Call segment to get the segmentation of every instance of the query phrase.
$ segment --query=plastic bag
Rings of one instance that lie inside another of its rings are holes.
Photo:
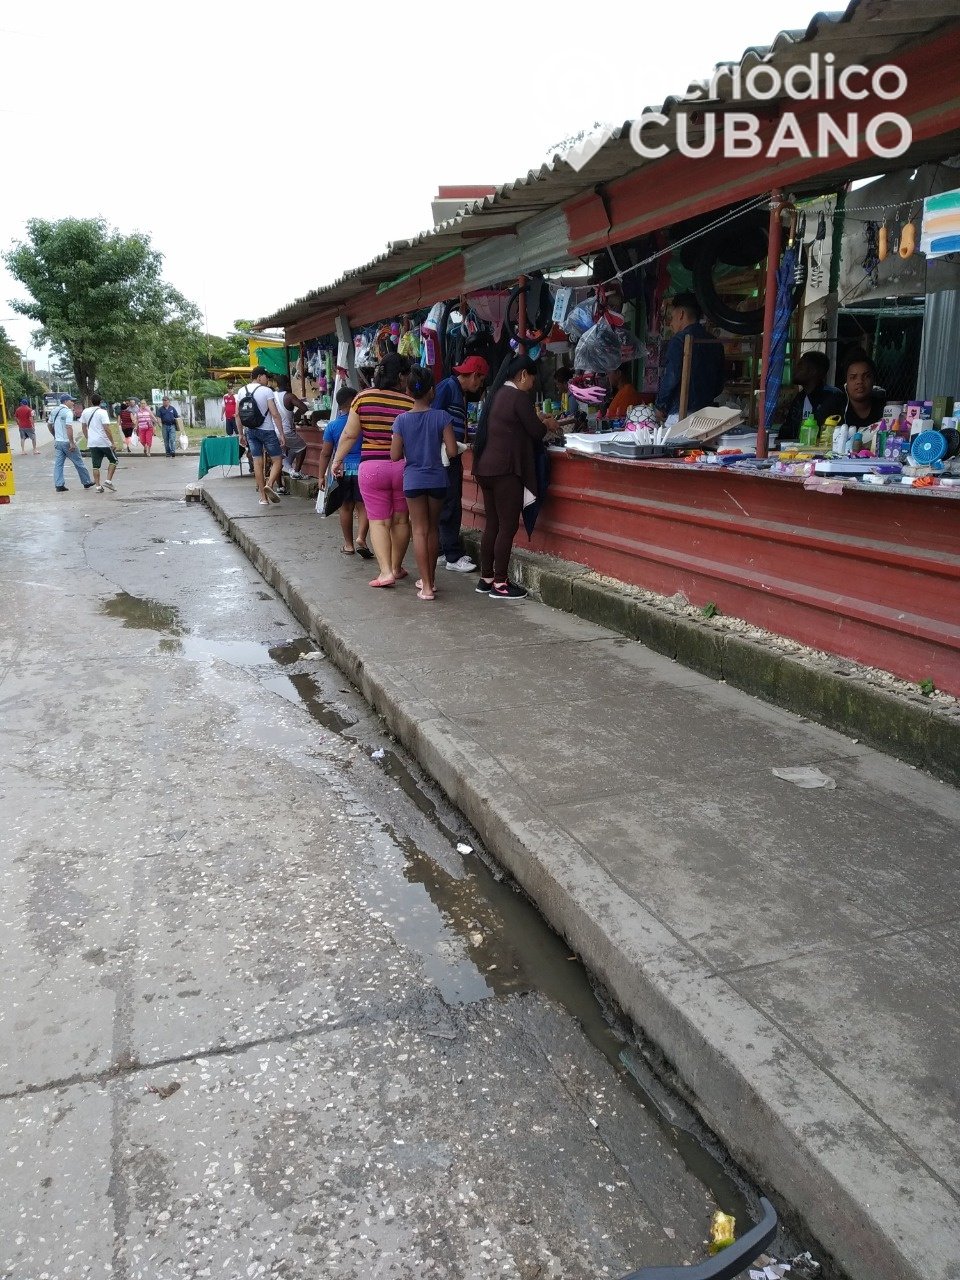
[[[181,432],[178,437],[181,450],[185,453],[187,450],[189,443],[189,439],[186,433]]]
[[[561,323],[561,327],[565,331],[572,342],[576,343],[595,324],[594,311],[594,302],[592,298],[573,308]]]
[[[624,363],[634,359],[639,349],[639,340],[626,326],[615,328],[604,315],[591,329],[586,332],[577,344],[574,355],[574,369],[578,372],[611,373]]]
[[[327,478],[327,483],[318,498],[323,497],[323,508],[321,514],[325,517],[332,515],[342,506],[344,495],[343,487],[337,477],[330,474]]]

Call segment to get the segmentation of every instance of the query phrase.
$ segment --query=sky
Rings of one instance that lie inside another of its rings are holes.
[[[738,59],[748,45],[767,44],[784,28],[804,28],[817,9],[811,0],[740,0],[725,4],[607,0],[597,14],[564,0],[545,6],[490,0],[481,6],[286,1],[276,5],[168,0],[163,4],[7,0],[0,15],[0,42],[5,72],[0,98],[0,125],[7,181],[0,199],[0,252],[22,238],[28,218],[101,217],[121,232],[143,231],[164,257],[164,276],[204,311],[210,332],[226,333],[236,318],[261,318],[431,225],[430,202],[440,184],[502,184],[538,168],[555,144],[598,121],[620,124],[710,74],[716,61]],[[15,317],[8,300],[23,293],[0,264],[0,325],[27,356],[44,357],[30,346],[31,322]]]

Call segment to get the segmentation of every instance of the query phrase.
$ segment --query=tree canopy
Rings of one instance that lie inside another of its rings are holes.
[[[22,368],[20,353],[9,340],[4,329],[0,326],[0,385],[2,383],[8,415],[12,415],[14,409],[20,398],[34,399],[42,395],[45,389],[42,383]]]
[[[88,400],[106,372],[125,383],[137,366],[155,365],[157,351],[171,352],[161,363],[180,363],[166,337],[168,325],[176,324],[178,333],[199,326],[199,310],[161,277],[162,256],[151,247],[148,236],[138,233],[126,235],[109,227],[105,220],[68,218],[53,222],[33,218],[27,224],[27,241],[17,243],[4,255],[8,269],[30,294],[29,301],[11,300],[12,309],[38,323],[37,342],[45,343],[72,368],[81,394]]]

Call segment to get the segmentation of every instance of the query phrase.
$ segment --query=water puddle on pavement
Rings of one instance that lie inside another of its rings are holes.
[[[175,606],[165,605],[155,601],[121,592],[100,604],[100,611],[108,616],[120,619],[125,627],[148,629],[176,635],[182,634],[183,630],[179,611]]]
[[[498,996],[538,991],[565,1009],[578,1023],[588,1040],[608,1060],[624,1088],[631,1090],[658,1121],[666,1139],[694,1175],[711,1191],[717,1203],[745,1225],[753,1219],[744,1194],[719,1153],[703,1145],[694,1114],[658,1082],[629,1041],[615,1029],[592,985],[587,970],[529,900],[478,852],[452,854],[453,873],[381,815],[378,820],[385,837],[385,854],[372,870],[364,866],[362,888],[383,912],[397,938],[420,956],[426,972],[449,1003],[470,1003]],[[318,649],[308,636],[274,646],[250,641],[213,639],[185,632],[177,608],[121,593],[100,605],[103,612],[132,627],[149,628],[161,633],[160,648],[196,661],[221,660],[242,668],[293,667]],[[407,796],[444,845],[454,850],[459,842],[478,847],[460,819],[401,752],[386,746],[368,754],[386,777]],[[293,672],[259,676],[259,684],[290,702],[301,705],[316,722],[335,735],[346,735],[360,720],[324,696],[319,681],[311,672]],[[354,750],[358,741],[345,736]]]
[[[189,546],[204,546],[215,545],[219,540],[211,538],[178,539],[155,536],[149,539],[150,544],[166,545]]]

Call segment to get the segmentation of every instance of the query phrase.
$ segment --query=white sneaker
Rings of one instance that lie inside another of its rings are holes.
[[[96,485],[95,488],[97,493],[103,493],[104,489],[103,485]]]
[[[112,491],[116,491],[116,486],[111,480],[107,479],[103,482],[106,488]]]
[[[464,555],[454,562],[446,561],[446,570],[462,573],[468,573],[476,571],[477,565],[468,556]]]

